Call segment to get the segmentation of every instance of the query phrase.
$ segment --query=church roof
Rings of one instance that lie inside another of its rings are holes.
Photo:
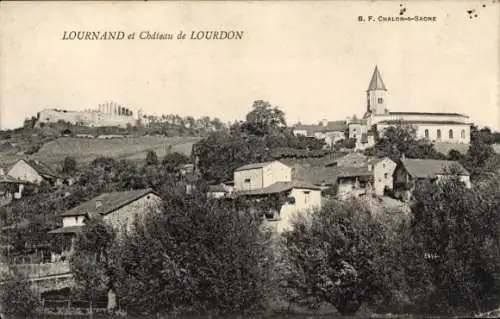
[[[385,120],[377,122],[377,124],[386,124],[390,125],[405,124],[425,124],[444,125],[472,125],[472,123],[468,123],[457,121],[450,121],[432,120],[428,120],[425,119],[421,120]]]
[[[368,91],[378,90],[382,90],[387,91],[387,90],[381,76],[377,66],[376,66],[371,79],[368,89]]]
[[[389,112],[390,115],[421,115],[426,116],[424,115],[437,116],[454,116],[468,118],[468,116],[462,114],[456,113],[449,113],[431,112]]]

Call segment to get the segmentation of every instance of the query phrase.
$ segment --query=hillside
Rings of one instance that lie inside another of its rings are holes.
[[[150,136],[142,136],[140,137],[135,137],[111,139],[93,139],[66,137],[56,139],[44,144],[39,151],[30,157],[51,165],[59,163],[67,156],[73,156],[78,162],[87,163],[100,156],[106,156],[136,161],[144,159],[147,151],[154,150],[161,159],[169,151],[182,153],[187,155],[191,155],[192,146],[202,138],[196,137],[172,137]],[[0,153],[0,164],[3,166],[8,166],[24,156],[11,152]]]

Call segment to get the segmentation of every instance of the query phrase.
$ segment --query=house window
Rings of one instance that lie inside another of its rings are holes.
[[[384,178],[387,179],[388,179],[388,173],[384,173]]]
[[[425,129],[424,134],[425,134],[425,138],[428,139],[429,137],[429,130],[427,129]]]
[[[453,139],[453,131],[451,128],[449,131],[449,138],[452,139]]]
[[[244,183],[250,183],[250,179],[248,178],[244,180]]]
[[[437,131],[437,138],[440,139],[441,137],[441,131],[439,128]]]
[[[464,139],[465,139],[465,131],[463,128],[461,131],[461,138]]]
[[[383,103],[383,98],[378,98],[378,103],[381,104]]]
[[[304,203],[307,204],[310,202],[310,191],[304,191]]]

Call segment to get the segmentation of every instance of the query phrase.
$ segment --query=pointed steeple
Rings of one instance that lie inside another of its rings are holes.
[[[377,66],[375,66],[375,69],[372,76],[368,89],[368,91],[381,90],[387,91],[387,90],[381,76]]]

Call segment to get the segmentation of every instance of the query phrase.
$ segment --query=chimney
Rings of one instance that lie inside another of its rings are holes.
[[[0,168],[0,176],[4,176],[5,174],[4,173],[4,169],[2,168]]]
[[[322,119],[321,123],[322,125],[322,126],[326,127],[328,123],[328,120],[326,119]]]
[[[102,206],[102,201],[101,200],[97,200],[96,203],[96,209],[97,209]]]
[[[403,160],[407,159],[405,158],[405,154],[403,153],[402,153],[401,158]]]

